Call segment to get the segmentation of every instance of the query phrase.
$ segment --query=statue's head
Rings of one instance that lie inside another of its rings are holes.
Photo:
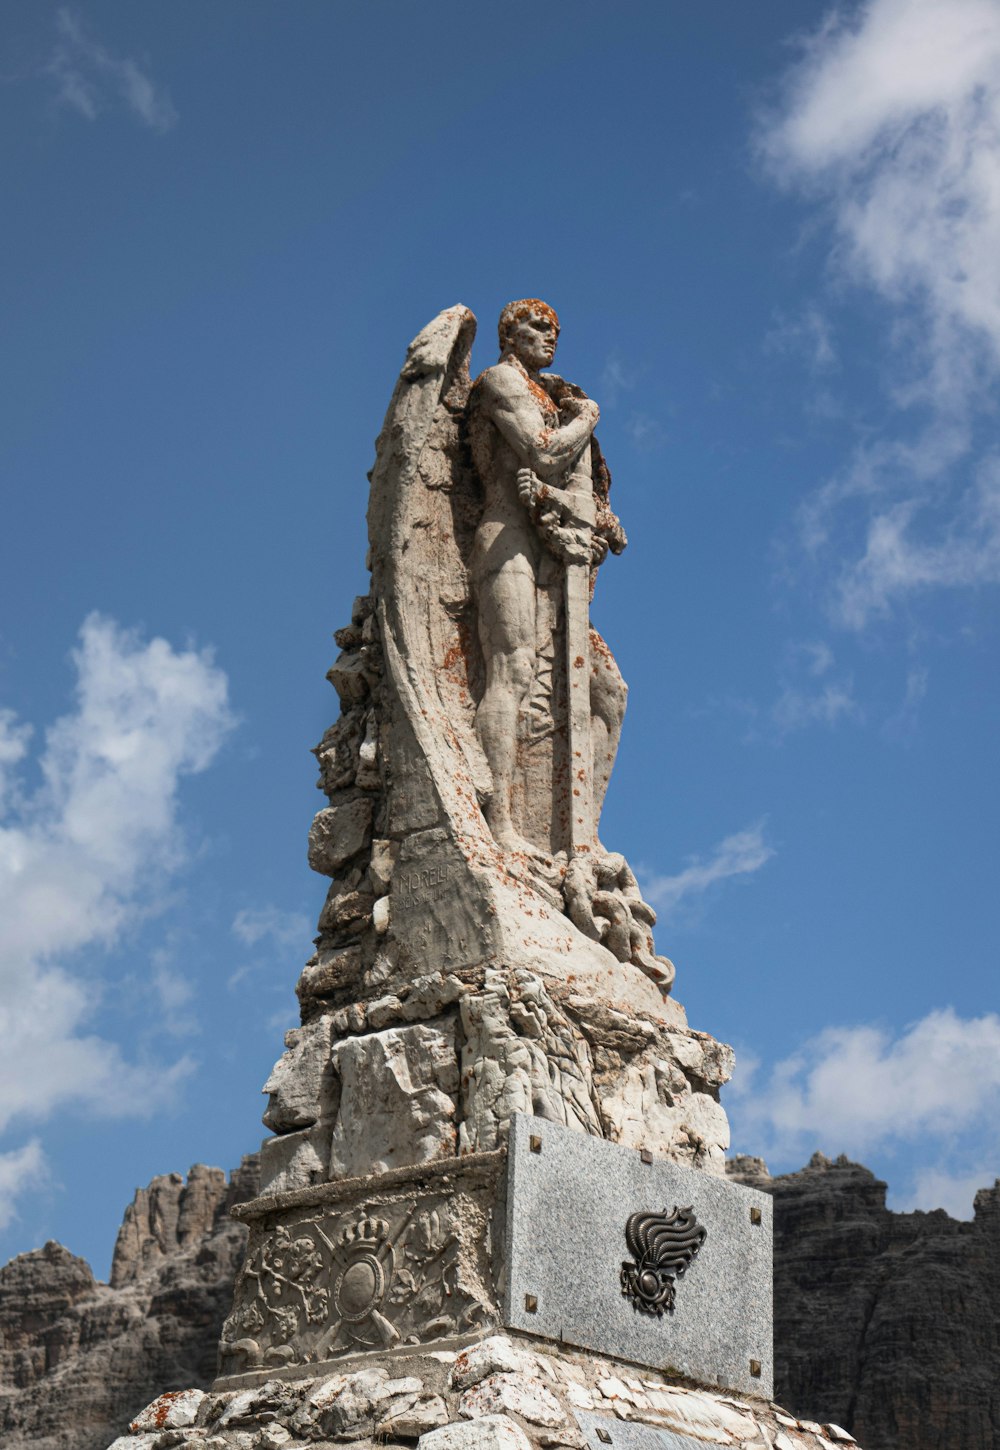
[[[555,352],[559,333],[559,321],[554,309],[540,299],[522,299],[507,303],[501,312],[498,325],[499,344],[502,355],[514,354],[531,372],[551,365]]]

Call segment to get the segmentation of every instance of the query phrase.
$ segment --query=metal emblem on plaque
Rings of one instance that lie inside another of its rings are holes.
[[[634,1310],[660,1317],[674,1308],[676,1289],[675,1281],[684,1275],[707,1239],[707,1229],[698,1223],[691,1206],[679,1209],[676,1205],[671,1213],[637,1212],[630,1216],[625,1227],[626,1244],[634,1259],[622,1263],[620,1281],[622,1295],[630,1301]]]

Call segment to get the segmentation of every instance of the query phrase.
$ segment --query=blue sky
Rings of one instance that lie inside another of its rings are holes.
[[[1000,350],[1000,5],[994,0],[870,0],[866,5],[736,4],[431,5],[97,0],[66,8],[16,0],[4,6],[0,145],[4,178],[0,592],[0,1258],[56,1237],[106,1272],[117,1218],[136,1185],[199,1160],[231,1166],[261,1139],[259,1088],[280,1048],[324,890],[304,861],[307,826],[320,801],[309,751],[337,710],[324,674],[354,595],[364,591],[366,469],[406,342],[441,308],[462,301],[480,318],[474,365],[493,362],[496,313],[511,296],[546,297],[564,324],[557,367],[602,402],[601,437],[631,547],[603,569],[594,611],[632,689],[602,835],[641,871],[692,1024],[736,1045],[742,1066],[726,1097],[736,1150],[763,1153],[774,1172],[799,1166],[815,1149],[859,1157],[891,1182],[891,1203],[971,1213],[972,1190],[1000,1175],[1000,1019],[997,1015],[1000,468],[995,400]]]

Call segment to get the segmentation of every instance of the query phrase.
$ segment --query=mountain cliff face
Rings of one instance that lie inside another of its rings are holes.
[[[216,1344],[231,1301],[233,1280],[243,1252],[245,1230],[228,1216],[232,1205],[257,1193],[257,1158],[247,1158],[228,1182],[222,1170],[196,1165],[185,1180],[178,1173],[156,1178],[128,1206],[116,1245],[110,1285],[95,1280],[88,1265],[55,1242],[14,1259],[0,1271],[0,1445],[11,1450],[104,1450],[135,1414],[163,1389],[207,1385],[215,1375]]]
[[[775,1396],[793,1412],[839,1423],[852,1432],[865,1450],[992,1450],[1000,1444],[1000,1183],[977,1194],[973,1222],[954,1221],[944,1211],[896,1213],[885,1208],[886,1186],[868,1170],[841,1157],[833,1163],[818,1153],[802,1171],[772,1178],[760,1159],[738,1158],[728,1165],[729,1176],[774,1196]]]
[[[772,1178],[760,1159],[740,1158],[728,1165],[731,1177],[771,1193],[775,1201],[775,1327],[776,1399],[797,1415],[843,1425],[866,1450],[994,1450],[1000,1443],[1000,1183],[977,1194],[974,1222],[955,1222],[943,1212],[896,1214],[885,1208],[886,1186],[860,1165],[816,1155],[802,1171]],[[7,1450],[103,1450],[156,1394],[172,1388],[207,1387],[215,1373],[216,1346],[243,1247],[244,1229],[228,1218],[230,1206],[257,1193],[258,1161],[250,1157],[227,1181],[221,1170],[196,1165],[185,1180],[177,1174],[157,1178],[128,1205],[116,1246],[109,1285],[96,1282],[87,1264],[56,1243],[16,1258],[0,1271],[0,1444]]]

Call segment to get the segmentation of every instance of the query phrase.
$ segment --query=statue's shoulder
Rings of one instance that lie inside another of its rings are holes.
[[[479,373],[473,385],[473,394],[480,402],[488,402],[494,400],[511,400],[529,395],[531,385],[522,370],[503,360]]]

